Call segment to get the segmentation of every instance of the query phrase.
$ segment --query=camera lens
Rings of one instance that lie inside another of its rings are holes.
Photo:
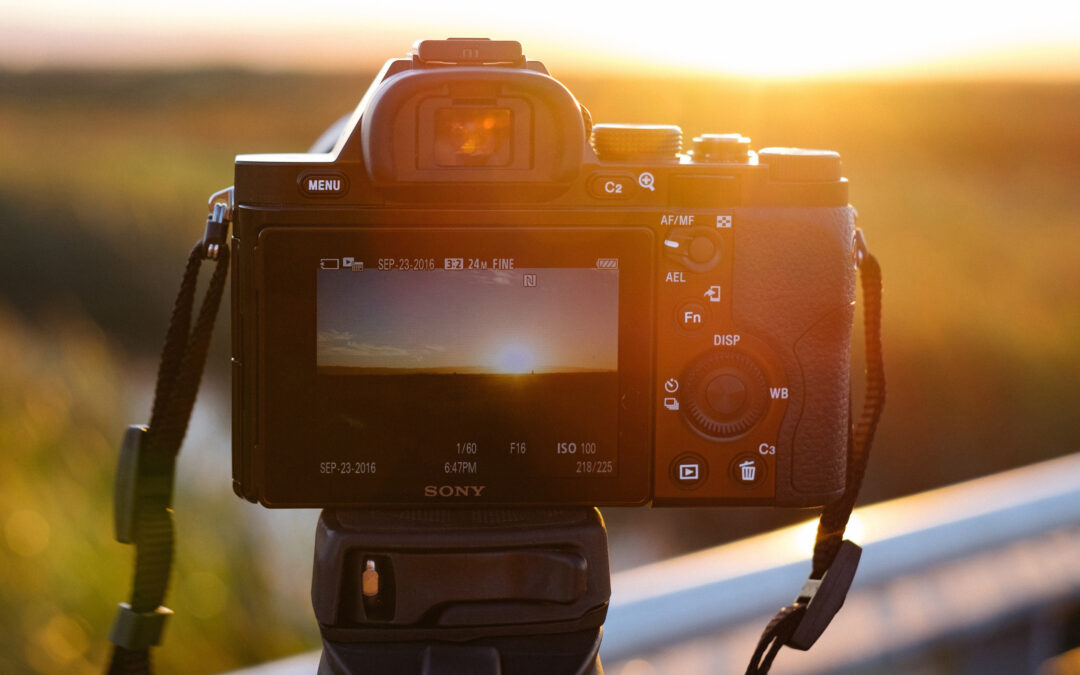
[[[436,165],[446,167],[464,166],[483,167],[505,167],[511,162],[511,110],[503,108],[468,108],[446,107],[436,111],[435,116],[434,152]]]

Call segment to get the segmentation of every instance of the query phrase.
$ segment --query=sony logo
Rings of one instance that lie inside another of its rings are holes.
[[[424,489],[424,497],[479,497],[487,485],[427,485]]]

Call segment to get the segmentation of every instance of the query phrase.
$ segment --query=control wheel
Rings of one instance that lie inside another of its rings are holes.
[[[700,433],[712,439],[723,440],[735,438],[747,432],[764,417],[769,405],[768,385],[764,372],[754,359],[742,353],[725,351],[714,351],[703,356],[690,365],[684,378],[689,400],[684,404],[684,415],[689,424]]]

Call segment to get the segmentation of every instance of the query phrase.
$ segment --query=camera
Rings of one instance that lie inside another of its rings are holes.
[[[477,39],[421,41],[407,58],[388,60],[327,153],[241,155],[236,158],[232,250],[233,475],[236,494],[271,507],[350,507],[392,505],[822,505],[844,492],[850,418],[850,343],[855,295],[854,216],[837,152],[791,148],[753,149],[741,134],[701,134],[685,145],[679,126],[594,124],[586,108],[538,62],[526,59],[518,42]]]

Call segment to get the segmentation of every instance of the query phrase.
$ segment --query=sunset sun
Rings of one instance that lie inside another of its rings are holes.
[[[520,374],[532,372],[536,365],[536,356],[530,347],[520,344],[509,344],[498,350],[494,363],[495,370],[500,373],[513,374]]]

